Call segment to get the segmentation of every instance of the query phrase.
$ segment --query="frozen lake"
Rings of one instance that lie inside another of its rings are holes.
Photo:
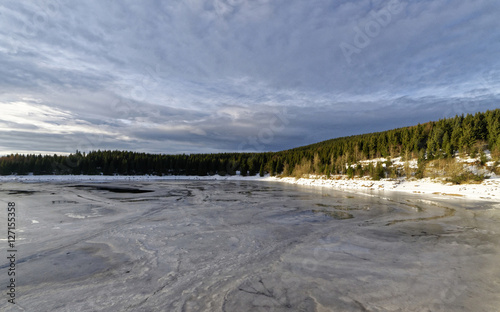
[[[499,204],[458,200],[454,201],[404,194],[381,197],[275,183],[244,181],[167,181],[163,182],[51,183],[4,183],[0,185],[0,199],[5,207],[0,217],[2,233],[0,244],[0,278],[3,287],[8,285],[7,234],[7,202],[16,202],[16,225],[16,305],[8,304],[6,292],[1,292],[0,311],[339,311],[500,311],[500,209]]]

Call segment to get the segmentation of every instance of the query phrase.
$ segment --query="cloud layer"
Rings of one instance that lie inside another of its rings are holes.
[[[21,152],[67,153],[75,150],[118,149],[167,153],[280,150],[335,137],[389,129],[459,114],[497,108],[500,91],[500,36],[497,19],[500,3],[488,0],[464,1],[435,0],[429,1],[226,0],[148,1],[92,1],[78,2],[56,0],[40,2],[3,1],[0,7],[0,153]]]

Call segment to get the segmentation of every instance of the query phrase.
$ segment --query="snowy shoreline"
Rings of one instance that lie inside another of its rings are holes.
[[[343,191],[376,191],[381,192],[385,191],[411,193],[412,194],[423,194],[437,196],[444,198],[482,200],[500,202],[500,178],[486,179],[481,184],[470,184],[452,185],[451,183],[445,184],[435,181],[433,181],[429,178],[409,180],[401,179],[384,179],[377,181],[366,179],[327,179],[326,177],[310,178],[303,178],[297,179],[289,177],[280,178],[270,177],[266,181],[275,181],[300,185],[326,187]]]
[[[0,183],[15,182],[29,183],[52,182],[92,182],[96,183],[109,182],[154,181],[192,180],[207,181],[256,181],[277,182],[293,184],[305,186],[326,187],[343,191],[374,191],[381,192],[385,191],[396,192],[402,192],[414,194],[424,194],[438,196],[444,198],[481,200],[500,202],[500,178],[496,178],[485,179],[481,184],[472,184],[452,185],[451,183],[445,184],[426,178],[417,180],[393,179],[383,179],[379,181],[358,178],[350,179],[343,177],[326,178],[325,176],[313,176],[309,178],[277,177],[241,176],[237,175],[233,176],[155,176],[148,175],[138,176],[105,176],[97,175],[93,176],[77,175],[29,175],[25,176],[0,176]]]

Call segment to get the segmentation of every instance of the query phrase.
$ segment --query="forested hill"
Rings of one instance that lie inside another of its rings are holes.
[[[0,175],[20,174],[70,174],[141,175],[145,174],[162,175],[233,175],[239,173],[243,175],[268,174],[299,175],[312,173],[329,175],[334,174],[346,174],[346,169],[363,160],[382,157],[386,159],[400,157],[407,160],[418,158],[420,163],[441,158],[452,158],[458,153],[468,154],[474,157],[486,150],[490,150],[493,159],[498,160],[500,153],[500,109],[481,113],[469,114],[413,126],[380,132],[333,139],[310,145],[279,152],[255,153],[234,153],[175,155],[164,155],[140,153],[125,151],[94,151],[87,153],[77,152],[68,156],[14,155],[0,157]]]

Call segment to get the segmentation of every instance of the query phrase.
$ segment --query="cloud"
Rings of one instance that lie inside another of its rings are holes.
[[[500,61],[496,55],[500,45],[500,35],[496,32],[499,4],[493,1],[405,1],[401,0],[331,1],[239,0],[111,2],[95,1],[75,2],[55,0],[43,2],[2,1],[0,8],[0,108],[4,113],[0,117],[0,151],[26,150],[70,152],[83,141],[90,148],[115,148],[168,153],[252,150],[279,150],[334,137],[387,129],[464,113],[497,107],[500,91]],[[348,58],[341,47],[347,45],[355,48]],[[276,123],[282,111],[287,111],[287,122]]]

